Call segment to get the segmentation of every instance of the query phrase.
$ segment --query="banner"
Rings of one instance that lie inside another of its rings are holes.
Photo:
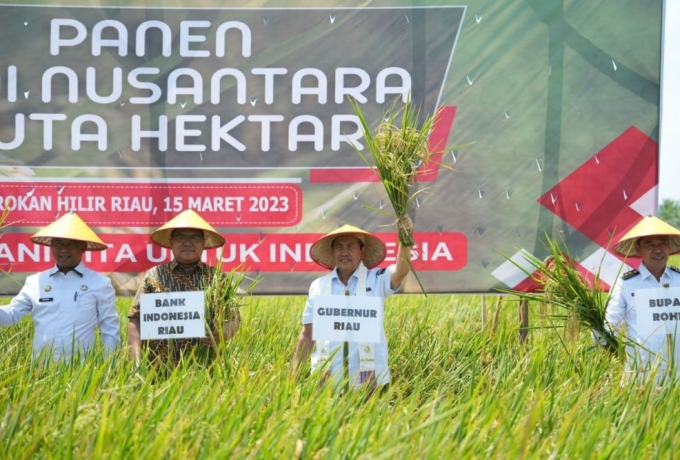
[[[455,5],[386,1],[365,5],[327,2],[322,9],[300,1],[225,8],[216,2],[201,0],[190,2],[52,3],[48,5],[0,5],[0,205],[10,211],[0,242],[0,267],[14,275],[0,282],[2,291],[16,293],[24,276],[51,263],[49,251],[32,245],[27,237],[62,214],[74,209],[111,248],[90,258],[94,269],[110,272],[119,293],[134,293],[142,272],[170,256],[150,243],[147,235],[185,208],[195,209],[228,240],[222,255],[225,268],[236,266],[262,276],[255,293],[306,294],[310,281],[324,272],[304,252],[320,236],[348,222],[376,234],[388,244],[394,261],[396,235],[390,204],[375,175],[354,149],[364,149],[358,121],[350,102],[355,99],[373,126],[411,97],[424,117],[441,109],[428,143],[435,154],[432,162],[421,166],[418,186],[422,191],[412,210],[417,242],[411,257],[427,292],[487,292],[502,288],[528,288],[528,277],[505,264],[522,250],[542,258],[545,233],[562,237],[585,271],[597,269],[584,261],[616,257],[609,248],[613,237],[656,208],[661,5],[631,5],[621,0],[565,4],[556,0],[473,0]],[[405,292],[420,291],[414,276],[405,285]],[[206,252],[206,262],[213,263],[217,252]]]

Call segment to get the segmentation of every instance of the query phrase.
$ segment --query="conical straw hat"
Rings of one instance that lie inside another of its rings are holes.
[[[345,225],[322,237],[313,244],[310,249],[310,256],[315,262],[323,267],[331,270],[335,268],[335,261],[331,245],[333,240],[340,236],[350,235],[355,236],[361,240],[364,244],[364,255],[362,260],[367,268],[371,268],[376,266],[384,260],[386,253],[386,248],[383,242],[378,238],[365,231],[351,225]]]
[[[183,228],[201,230],[204,232],[204,248],[209,249],[223,246],[225,243],[225,239],[215,231],[213,227],[208,223],[198,214],[193,210],[187,209],[176,216],[150,235],[151,240],[162,247],[171,248],[171,235],[173,230]]]
[[[669,236],[670,254],[675,254],[680,252],[680,231],[654,216],[646,216],[624,235],[614,247],[615,251],[625,256],[633,257],[640,256],[634,247],[639,238],[653,236]]]
[[[94,250],[98,251],[107,249],[108,247],[89,227],[75,212],[71,211],[61,217],[51,224],[36,233],[30,238],[32,242],[43,245],[51,246],[53,238],[76,240],[86,242],[87,246],[86,250]]]

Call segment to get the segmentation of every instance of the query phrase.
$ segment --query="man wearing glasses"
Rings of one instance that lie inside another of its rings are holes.
[[[65,215],[31,237],[31,241],[37,244],[49,246],[56,266],[37,274],[29,276],[19,294],[7,305],[0,308],[0,324],[4,326],[14,325],[27,315],[31,314],[35,330],[33,342],[33,359],[71,360],[92,349],[95,343],[95,330],[99,328],[105,355],[109,353],[120,345],[119,320],[115,305],[115,292],[110,279],[86,267],[82,261],[83,252],[90,250],[104,250],[108,248],[96,235],[74,212]]]
[[[223,247],[225,240],[215,229],[193,210],[185,210],[152,234],[150,239],[157,245],[172,249],[173,261],[156,266],[147,271],[134,299],[129,313],[128,340],[131,356],[136,363],[141,362],[142,346],[148,348],[149,358],[152,362],[173,365],[179,362],[182,357],[190,355],[201,343],[211,346],[219,344],[221,340],[228,340],[235,334],[240,324],[238,315],[235,321],[226,323],[222,331],[212,331],[211,338],[193,339],[141,340],[140,330],[140,313],[141,295],[149,293],[195,291],[203,290],[207,280],[211,279],[215,269],[200,261],[204,249]]]

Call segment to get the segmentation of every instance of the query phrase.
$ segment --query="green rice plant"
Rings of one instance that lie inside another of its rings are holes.
[[[259,276],[251,279],[249,284],[243,290],[241,286],[247,277],[247,273],[238,271],[244,268],[243,264],[226,272],[222,271],[222,258],[218,257],[212,276],[205,282],[203,287],[205,296],[205,316],[204,320],[209,331],[220,331],[226,322],[230,328],[237,327],[240,320],[239,309],[243,304],[243,298],[251,293],[260,280]]]
[[[386,459],[429,458],[672,458],[677,450],[673,435],[680,427],[677,414],[680,389],[678,385],[657,386],[653,379],[626,386],[619,384],[624,365],[602,353],[591,353],[589,340],[579,340],[573,352],[580,371],[565,363],[569,358],[548,329],[536,329],[531,341],[518,345],[515,314],[511,309],[501,309],[498,328],[493,336],[480,322],[480,297],[469,295],[395,295],[386,300],[385,326],[390,348],[391,387],[368,398],[358,392],[337,394],[332,385],[320,386],[317,374],[301,380],[291,376],[291,359],[298,336],[305,296],[249,296],[241,307],[242,329],[207,367],[183,361],[163,379],[130,374],[130,360],[124,347],[105,358],[100,343],[82,362],[33,364],[30,355],[32,327],[28,319],[10,329],[0,328],[0,409],[0,459],[63,458],[168,458],[290,458],[294,459],[357,458]],[[116,306],[124,322],[132,299],[120,298]]]
[[[610,295],[602,291],[599,273],[595,274],[592,280],[586,279],[576,266],[565,245],[546,235],[545,245],[548,255],[543,261],[528,253],[523,253],[523,257],[530,265],[530,271],[517,265],[542,287],[536,292],[506,291],[521,299],[538,302],[544,306],[552,306],[559,312],[545,316],[550,320],[550,328],[557,330],[558,327],[565,330],[567,336],[573,338],[582,327],[590,331],[614,355],[622,356],[620,352],[622,339],[607,325],[605,317]],[[556,326],[556,321],[561,324]],[[564,343],[560,335],[560,340]]]

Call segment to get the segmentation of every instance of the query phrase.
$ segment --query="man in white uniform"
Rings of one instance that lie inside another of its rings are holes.
[[[606,320],[613,330],[620,331],[625,324],[626,336],[630,341],[640,344],[644,344],[644,348],[630,345],[627,348],[628,359],[627,364],[627,372],[642,370],[640,366],[646,366],[653,357],[646,349],[654,353],[658,353],[663,340],[647,340],[639,330],[636,319],[635,296],[640,290],[657,288],[680,287],[680,269],[667,265],[669,255],[680,253],[680,231],[653,216],[643,217],[616,245],[614,249],[619,253],[628,257],[642,257],[642,262],[637,270],[632,270],[622,275],[613,286],[606,312]]]
[[[100,329],[105,354],[110,352],[120,345],[119,320],[115,305],[115,292],[110,279],[87,268],[82,261],[83,252],[90,250],[104,250],[108,248],[81,219],[73,212],[65,215],[31,237],[32,242],[50,247],[56,265],[40,273],[29,276],[20,292],[8,305],[0,307],[0,326],[11,326],[17,323],[27,314],[31,314],[34,324],[33,357],[70,360],[94,347],[96,327]]]
[[[384,260],[386,251],[384,243],[378,238],[356,227],[346,225],[329,233],[314,243],[310,249],[310,256],[318,264],[332,271],[326,275],[315,280],[311,285],[307,302],[302,318],[303,326],[295,352],[294,369],[307,360],[314,349],[312,322],[314,313],[314,298],[318,295],[362,295],[380,297],[382,301],[399,289],[400,285],[410,270],[410,248],[399,245],[396,264],[383,268],[374,268]],[[360,343],[349,342],[347,361],[349,381],[356,387],[366,384],[382,386],[390,382],[387,342],[383,328],[380,342],[370,347],[370,356],[364,357],[365,352]],[[343,342],[325,342],[317,343],[312,360],[312,372],[331,361],[327,376],[337,381],[343,378]],[[407,215],[396,224],[410,231],[414,227],[411,219]],[[362,362],[369,362],[370,366],[363,366]]]

